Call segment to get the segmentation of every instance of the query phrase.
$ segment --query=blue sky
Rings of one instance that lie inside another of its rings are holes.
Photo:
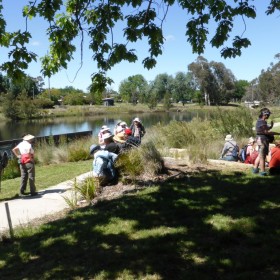
[[[204,54],[201,54],[209,61],[222,62],[227,68],[231,70],[237,79],[244,79],[250,81],[255,78],[260,74],[262,69],[267,69],[271,62],[275,62],[274,57],[277,53],[280,53],[280,38],[278,32],[280,28],[280,17],[278,12],[270,16],[265,16],[265,9],[269,1],[262,1],[255,2],[257,13],[257,18],[253,20],[246,19],[246,30],[243,37],[248,37],[251,41],[252,45],[243,51],[242,56],[232,59],[225,59],[221,58],[219,49],[214,48],[207,46]],[[149,81],[153,80],[157,74],[166,73],[170,75],[175,75],[178,71],[187,72],[187,68],[190,63],[194,62],[198,55],[193,53],[185,35],[186,30],[185,28],[187,20],[190,16],[176,6],[171,8],[163,26],[166,41],[163,50],[163,55],[159,57],[156,67],[151,70],[144,69],[141,62],[143,58],[147,56],[147,50],[145,42],[138,43],[131,47],[136,49],[139,56],[138,62],[134,63],[123,62],[115,66],[108,74],[115,82],[111,87],[116,90],[118,90],[119,83],[123,80],[132,75],[141,74]],[[68,86],[72,86],[86,91],[91,82],[91,74],[98,71],[85,43],[84,50],[84,56],[82,69],[77,73],[80,66],[80,53],[78,52],[66,70],[62,70],[57,74],[50,78],[50,86],[57,88]],[[29,1],[19,0],[3,0],[4,14],[7,21],[7,30],[25,30],[25,20],[21,15],[21,7]],[[35,19],[28,23],[28,28],[34,36],[29,46],[29,48],[40,56],[47,54],[48,41],[45,32],[47,25],[41,19]],[[36,63],[32,63],[27,71],[30,76],[35,77],[40,76],[40,60]],[[241,35],[244,30],[243,22],[238,20],[235,28],[237,35]],[[0,64],[7,59],[7,50],[1,48]],[[45,78],[45,86],[47,87],[49,81]],[[117,32],[114,37],[123,36]]]

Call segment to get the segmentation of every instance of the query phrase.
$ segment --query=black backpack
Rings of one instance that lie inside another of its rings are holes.
[[[245,145],[240,151],[239,157],[241,162],[245,162],[247,155],[247,153],[246,155],[248,145]]]

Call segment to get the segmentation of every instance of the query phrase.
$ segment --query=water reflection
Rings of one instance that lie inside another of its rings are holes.
[[[25,121],[11,122],[0,122],[0,141],[20,138],[25,133],[30,133],[36,136],[44,136],[69,133],[85,131],[92,131],[96,136],[101,126],[105,124],[113,130],[113,129],[117,122],[121,120],[126,122],[129,126],[136,115],[134,114],[118,114],[118,115],[87,117],[75,117],[53,118]],[[204,113],[200,111],[195,112],[182,112],[148,113],[136,114],[142,121],[145,127],[148,128],[158,123],[165,124],[169,123],[171,120],[184,121],[189,121],[195,117],[204,117]]]

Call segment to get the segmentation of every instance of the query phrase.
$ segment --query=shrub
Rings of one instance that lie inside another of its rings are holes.
[[[8,164],[4,170],[3,169],[2,178],[3,180],[12,179],[20,176],[20,170],[17,158],[13,158],[8,161]]]
[[[160,154],[157,150],[152,142],[147,142],[149,143],[142,144],[140,147],[132,149],[127,152],[120,155],[117,160],[115,164],[118,170],[122,175],[130,177],[132,180],[139,176],[151,177],[158,174],[162,172],[164,168],[163,160]]]
[[[253,118],[250,110],[243,107],[241,107],[234,110],[223,110],[219,108],[212,113],[211,120],[211,125],[220,135],[224,136],[228,134],[232,134],[235,138],[240,137],[250,137],[253,133]]]
[[[80,139],[79,139],[69,143],[68,146],[69,161],[74,161],[87,160],[91,158],[90,154],[89,153],[89,148],[92,143],[92,138],[82,138]]]

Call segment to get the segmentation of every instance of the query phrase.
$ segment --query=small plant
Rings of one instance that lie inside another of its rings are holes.
[[[82,183],[78,184],[76,179],[74,180],[74,184],[71,190],[71,195],[69,196],[63,196],[64,199],[71,209],[74,209],[78,207],[78,202],[85,199],[88,204],[93,200],[96,195],[97,190],[99,190],[99,184],[94,177],[87,177]]]

